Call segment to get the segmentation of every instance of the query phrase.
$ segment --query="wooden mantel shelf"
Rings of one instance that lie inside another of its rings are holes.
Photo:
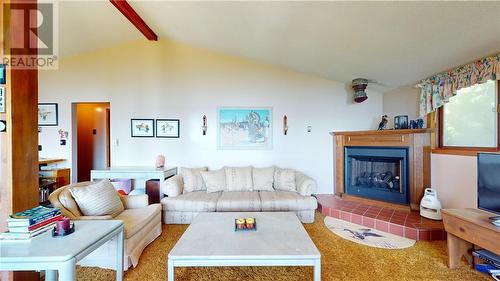
[[[343,131],[333,132],[329,133],[333,136],[336,135],[381,135],[402,134],[413,134],[426,133],[430,133],[434,132],[435,129],[427,128],[423,128],[425,129],[411,129],[393,130],[378,130],[356,131]]]

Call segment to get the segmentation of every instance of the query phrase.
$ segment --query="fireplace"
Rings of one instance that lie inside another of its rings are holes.
[[[409,177],[408,148],[390,147],[345,147],[345,164],[344,162],[345,169],[344,184],[346,193],[352,195],[399,204],[409,204]]]
[[[404,209],[419,210],[419,204],[424,192],[424,188],[430,186],[431,138],[432,129],[414,129],[409,130],[358,131],[350,132],[332,132],[334,143],[334,164],[335,194],[349,200],[370,202],[370,204],[378,204],[382,207],[390,206]]]

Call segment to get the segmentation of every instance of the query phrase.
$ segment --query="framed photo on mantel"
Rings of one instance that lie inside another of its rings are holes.
[[[131,137],[154,137],[154,119],[131,119]]]

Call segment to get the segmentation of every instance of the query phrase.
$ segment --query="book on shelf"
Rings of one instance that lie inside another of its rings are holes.
[[[57,221],[63,218],[62,214],[58,214],[58,215],[40,222],[40,223],[35,224],[30,226],[12,226],[8,225],[8,228],[9,232],[29,232],[34,231],[38,229],[47,225],[52,224],[52,225]]]

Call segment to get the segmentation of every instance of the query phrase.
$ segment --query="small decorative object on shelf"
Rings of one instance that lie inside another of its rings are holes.
[[[239,218],[235,219],[235,231],[255,231],[257,227],[255,218]]]
[[[156,159],[156,163],[155,164],[156,168],[163,168],[165,165],[165,156],[163,155],[158,155]]]
[[[399,115],[394,118],[394,129],[408,129],[409,127],[408,116],[406,115]]]
[[[288,116],[284,115],[283,120],[283,131],[284,135],[287,135],[288,129],[288,122],[287,117]]]
[[[202,134],[205,135],[206,135],[207,129],[207,119],[206,115],[203,115],[202,120]]]
[[[378,130],[385,130],[387,127],[388,121],[388,117],[387,115],[383,115],[382,118],[381,122],[379,123]]]

